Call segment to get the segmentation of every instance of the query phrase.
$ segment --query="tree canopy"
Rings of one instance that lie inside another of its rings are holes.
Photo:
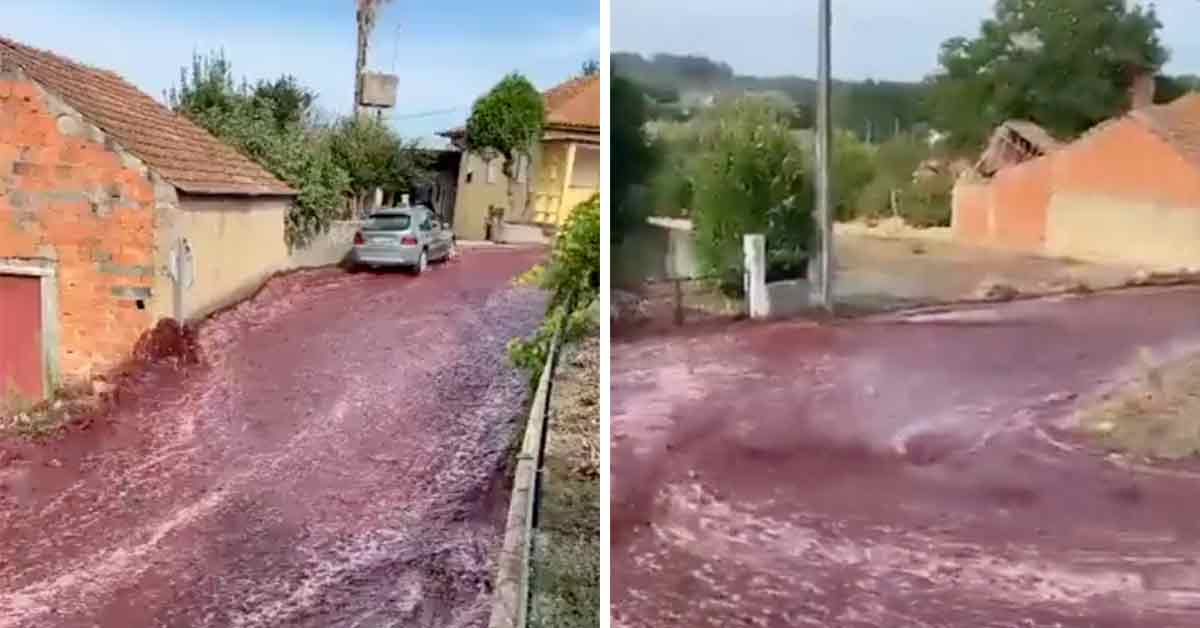
[[[390,192],[404,192],[425,176],[427,163],[423,153],[404,143],[394,130],[376,122],[347,118],[325,127],[316,122],[311,112],[315,99],[314,93],[287,74],[275,80],[235,84],[231,64],[220,51],[207,56],[195,55],[190,67],[182,68],[180,84],[167,92],[167,99],[172,108],[236,149],[294,188],[299,193],[294,207],[289,210],[287,240],[297,246],[324,230],[341,211],[349,194],[362,201],[376,186]]]
[[[1124,0],[997,0],[993,17],[984,21],[976,39],[954,38],[942,44],[940,56],[941,71],[931,79],[930,109],[935,127],[950,132],[953,144],[960,146],[980,146],[994,127],[1010,118],[1031,119],[1059,137],[1074,136],[1128,107],[1128,89],[1140,72],[1157,72],[1169,57],[1157,34],[1162,25],[1152,6],[1128,5]]]
[[[614,243],[619,243],[625,233],[642,219],[644,209],[639,205],[636,191],[649,180],[656,165],[656,154],[644,131],[644,127],[647,120],[647,97],[636,84],[622,77],[615,77],[610,84],[611,123],[609,140],[612,154],[611,195],[611,238]]]
[[[527,155],[536,141],[540,138],[545,118],[545,108],[542,96],[529,80],[517,72],[506,76],[474,104],[466,126],[466,147],[475,152],[484,152],[490,148],[506,158],[506,173],[511,175],[509,169],[519,155]]]

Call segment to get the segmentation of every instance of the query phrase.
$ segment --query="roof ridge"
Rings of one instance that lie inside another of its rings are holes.
[[[0,34],[0,46],[4,46],[18,49],[41,56],[49,57],[60,63],[76,65],[94,72],[106,74],[119,80],[125,81],[126,79],[115,71],[81,62],[54,52],[50,50],[27,45]]]
[[[114,71],[94,67],[57,54],[28,46],[0,36],[0,50],[27,78],[58,97],[93,125],[99,128],[119,146],[140,159],[143,163],[181,191],[200,194],[236,194],[295,195],[295,190],[259,164],[183,115],[156,100]]]
[[[1170,146],[1185,159],[1200,167],[1200,92],[1190,92],[1169,103],[1154,105],[1132,111],[1128,114],[1129,118],[1139,123]]]

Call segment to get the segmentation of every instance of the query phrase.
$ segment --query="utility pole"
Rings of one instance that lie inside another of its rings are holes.
[[[354,100],[351,112],[357,118],[361,115],[362,107],[362,76],[366,68],[370,34],[373,29],[374,15],[374,7],[372,2],[364,2],[360,0],[357,4],[356,17],[357,31],[356,54],[356,63],[354,79]]]
[[[831,0],[819,0],[819,22],[818,87],[816,153],[817,172],[816,183],[816,209],[821,234],[815,299],[818,304],[829,312],[833,313],[833,235],[832,196],[830,171],[832,160],[831,95],[831,29],[832,21]]]

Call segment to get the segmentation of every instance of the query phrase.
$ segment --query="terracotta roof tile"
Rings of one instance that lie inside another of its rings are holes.
[[[294,195],[295,191],[255,163],[192,122],[156,101],[113,72],[92,67],[0,37],[0,56],[20,67],[30,78],[55,94],[181,191],[195,194]]]
[[[1200,93],[1193,92],[1167,104],[1148,107],[1134,111],[1131,115],[1144,124],[1170,144],[1186,158],[1200,166]]]
[[[564,127],[598,132],[600,125],[600,79],[598,74],[569,80],[543,93],[543,97],[546,105],[546,127]],[[459,138],[465,135],[466,129],[460,126],[439,133],[442,137]]]
[[[599,130],[600,125],[600,105],[601,99],[600,88],[601,82],[598,74],[570,80],[553,88],[545,93],[547,112],[546,125],[593,129]]]

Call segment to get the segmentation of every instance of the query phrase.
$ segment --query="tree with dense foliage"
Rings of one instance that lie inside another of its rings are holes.
[[[581,71],[581,76],[585,77],[598,75],[600,71],[600,64],[598,60],[594,59],[589,59],[582,64]]]
[[[475,102],[466,126],[466,149],[483,156],[485,160],[498,156],[504,158],[503,171],[508,181],[509,210],[515,209],[517,179],[515,169],[519,160],[530,160],[533,151],[542,134],[545,118],[545,106],[542,96],[529,80],[515,72],[506,76],[486,94]]]
[[[167,93],[172,108],[236,149],[297,190],[299,196],[287,216],[287,241],[293,245],[302,245],[310,238],[326,229],[341,207],[349,182],[348,174],[334,163],[329,143],[321,133],[304,127],[299,119],[304,117],[312,101],[311,94],[287,76],[254,89],[243,83],[236,88],[232,76],[232,66],[222,53],[218,52],[208,56],[195,55],[190,69],[182,68],[180,84]]]
[[[273,81],[261,81],[252,87],[244,82],[235,87],[231,65],[221,52],[207,56],[195,55],[191,67],[182,69],[180,84],[166,94],[171,107],[235,148],[295,189],[299,196],[288,214],[287,239],[291,245],[301,245],[324,230],[341,212],[347,195],[352,193],[360,199],[377,185],[391,192],[407,191],[413,183],[423,179],[427,172],[424,154],[404,143],[393,130],[373,121],[343,120],[328,128],[316,125],[310,110],[314,101],[313,93],[288,75]]]
[[[334,162],[349,174],[349,188],[357,208],[367,207],[376,189],[381,189],[384,193],[393,197],[399,194],[408,193],[418,185],[427,182],[431,160],[427,152],[418,150],[415,142],[404,142],[392,128],[381,122],[365,117],[348,117],[337,122],[329,132],[329,140]]]
[[[1155,102],[1159,104],[1172,102],[1190,92],[1200,91],[1200,76],[1192,75],[1181,75],[1177,76],[1160,76],[1156,79]]]
[[[841,221],[851,220],[857,210],[857,202],[862,192],[876,176],[876,149],[848,131],[841,130],[834,135],[833,161],[831,165],[832,193],[835,219]]]
[[[1169,57],[1158,36],[1161,26],[1152,4],[1148,7],[1119,0],[997,0],[993,17],[983,22],[978,38],[953,38],[943,43],[940,56],[941,72],[931,79],[930,107],[935,127],[949,132],[954,145],[979,147],[998,124],[1013,118],[1032,120],[1059,137],[1071,137],[1122,111],[1129,105],[1128,91],[1138,73],[1158,71]]]
[[[610,200],[611,216],[611,240],[614,245],[619,244],[624,236],[644,220],[646,211],[645,184],[652,177],[657,161],[654,147],[646,136],[647,104],[646,96],[636,84],[622,77],[615,77],[610,84],[610,130],[609,141],[611,160]]]
[[[740,285],[743,235],[753,233],[766,233],[769,267],[778,273],[799,275],[803,268],[813,232],[812,205],[813,199],[808,158],[788,127],[784,112],[768,99],[743,97],[720,103],[697,120],[698,144],[694,159],[688,162],[689,178],[693,187],[692,216],[699,260],[707,273],[724,276],[733,286]]]

